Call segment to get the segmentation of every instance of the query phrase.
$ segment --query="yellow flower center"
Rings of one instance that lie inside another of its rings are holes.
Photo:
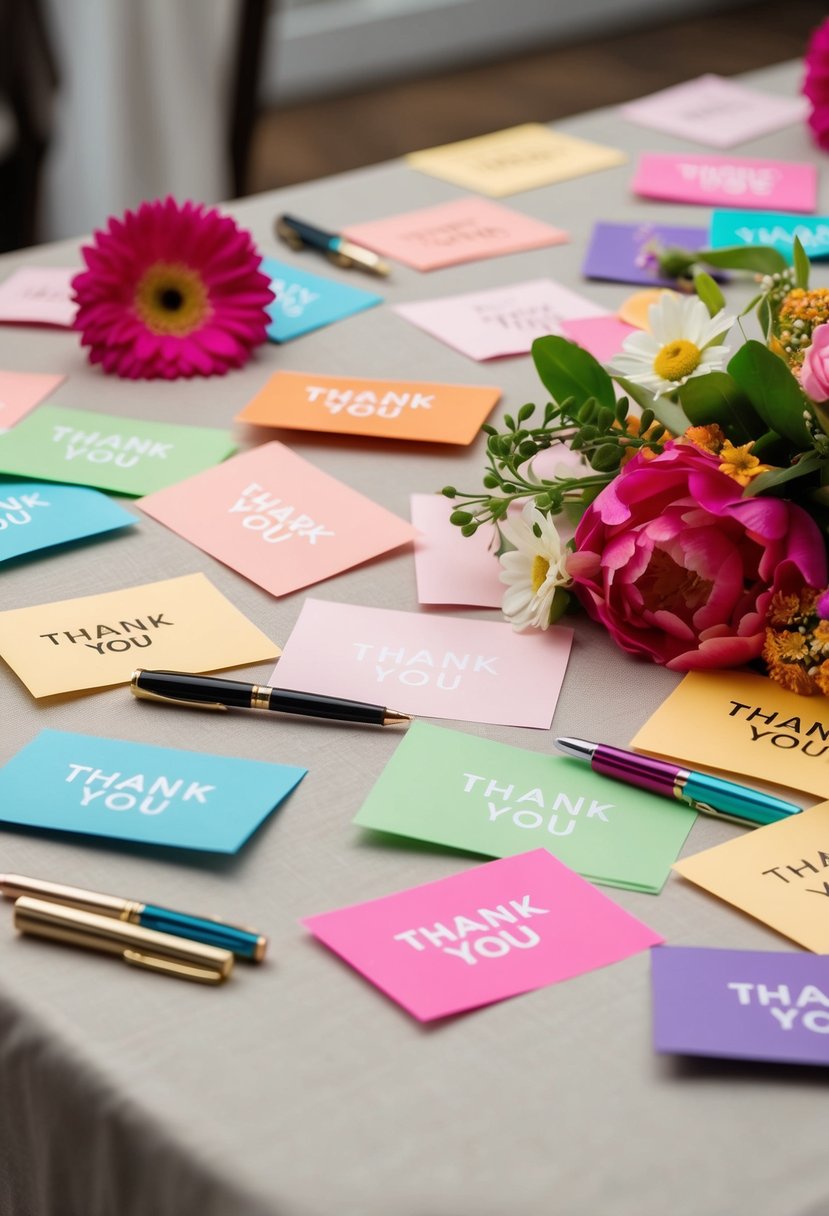
[[[685,339],[676,339],[664,345],[658,353],[653,364],[653,369],[662,379],[670,381],[678,381],[689,376],[698,366],[702,357],[702,352],[695,344]]]
[[[549,560],[540,555],[535,555],[533,559],[531,571],[531,585],[533,593],[537,593],[544,583],[546,579],[550,566]]]
[[[136,288],[133,302],[137,315],[153,334],[183,337],[199,328],[210,314],[209,294],[201,275],[183,264],[157,262],[143,274]]]
[[[726,440],[719,454],[720,460],[719,471],[724,473],[731,477],[741,485],[745,486],[755,477],[769,470],[771,466],[761,464],[758,458],[751,454],[750,450],[753,444],[749,443],[736,447]]]

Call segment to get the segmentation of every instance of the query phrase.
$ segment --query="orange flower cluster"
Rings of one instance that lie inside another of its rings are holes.
[[[759,459],[751,453],[753,442],[738,446],[733,445],[726,437],[719,425],[715,423],[706,425],[692,426],[684,432],[683,439],[692,443],[706,451],[718,456],[720,460],[719,471],[729,476],[739,484],[745,487],[753,478],[771,470],[772,466],[761,463]]]
[[[802,364],[805,353],[811,343],[812,332],[816,327],[829,321],[829,288],[810,289],[794,288],[786,294],[779,308],[777,336],[784,356],[794,368],[799,368]]]
[[[829,621],[818,617],[817,602],[820,592],[806,586],[799,594],[776,593],[771,600],[767,614],[765,639],[762,656],[767,666],[769,676],[784,688],[802,695],[829,694]]]

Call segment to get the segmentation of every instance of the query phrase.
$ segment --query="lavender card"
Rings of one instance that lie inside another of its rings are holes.
[[[829,956],[810,954],[664,946],[651,951],[654,1048],[659,1052],[829,1066]]]
[[[594,227],[582,270],[583,277],[627,283],[671,287],[675,285],[675,280],[659,276],[655,258],[648,256],[648,245],[655,241],[664,246],[677,246],[694,251],[705,247],[709,236],[705,227],[597,222]]]

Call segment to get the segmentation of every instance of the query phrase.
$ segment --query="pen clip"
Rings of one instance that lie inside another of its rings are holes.
[[[146,690],[138,688],[130,688],[134,696],[139,699],[149,700],[166,704],[172,704],[191,708],[213,710],[226,712],[228,707],[218,702],[205,702],[165,696]]]
[[[219,971],[209,968],[142,953],[131,948],[123,951],[123,960],[133,966],[188,980],[214,985],[218,985],[223,981],[224,977]]]
[[[168,696],[164,695],[142,688],[138,682],[143,670],[139,669],[133,673],[130,683],[130,691],[138,699],[143,699],[166,704],[173,704],[191,708],[214,710],[226,712],[228,707],[220,702],[206,702]]]

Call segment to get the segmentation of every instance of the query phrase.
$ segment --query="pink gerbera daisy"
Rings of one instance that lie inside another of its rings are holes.
[[[803,91],[811,103],[812,107],[809,123],[816,141],[822,148],[829,150],[829,19],[826,19],[812,34],[807,51],[805,64],[806,70]]]
[[[245,363],[254,347],[266,340],[267,306],[273,299],[269,278],[259,270],[260,257],[250,236],[230,218],[189,201],[180,206],[170,197],[127,211],[122,219],[109,218],[106,230],[95,232],[93,242],[81,250],[88,269],[76,275],[72,282],[78,307],[75,323],[92,363],[100,363],[105,371],[132,379],[221,374]]]

